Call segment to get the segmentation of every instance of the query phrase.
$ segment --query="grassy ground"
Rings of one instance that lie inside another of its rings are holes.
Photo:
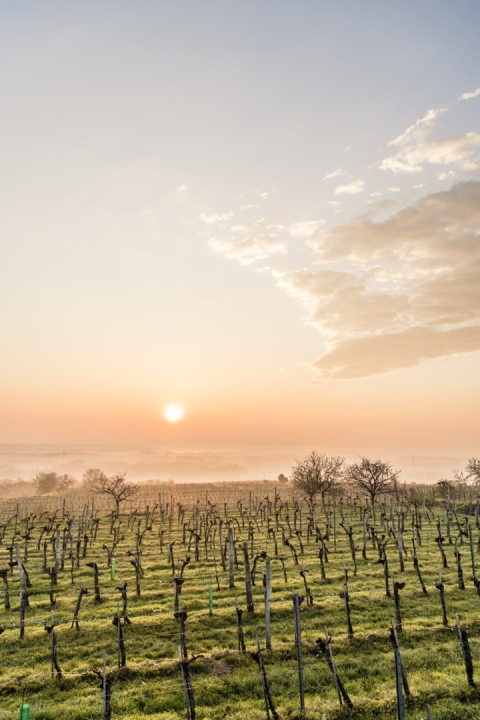
[[[23,695],[35,720],[83,720],[101,717],[102,701],[101,680],[91,671],[102,666],[102,653],[106,649],[108,669],[117,672],[112,696],[112,718],[175,720],[185,717],[184,695],[178,661],[179,625],[173,614],[173,586],[171,566],[159,549],[157,511],[151,532],[146,533],[142,544],[144,573],[140,598],[135,595],[134,569],[126,552],[135,550],[135,538],[127,529],[127,517],[122,517],[123,540],[116,549],[116,579],[112,582],[102,545],[112,543],[108,518],[101,521],[97,537],[71,580],[69,560],[59,577],[54,608],[61,679],[50,675],[50,638],[43,625],[51,621],[48,574],[43,573],[41,555],[35,548],[42,522],[36,523],[29,546],[29,558],[25,565],[32,581],[23,640],[19,636],[19,578],[16,566],[10,576],[12,610],[0,609],[0,624],[5,630],[0,636],[0,720],[18,716]],[[386,597],[382,564],[378,564],[378,553],[369,541],[366,561],[357,552],[358,570],[355,577],[345,532],[339,527],[336,553],[330,537],[326,580],[321,580],[316,539],[307,542],[304,518],[303,556],[296,536],[291,541],[299,553],[300,565],[295,565],[288,547],[279,544],[279,552],[285,560],[289,582],[285,583],[280,563],[273,559],[272,650],[262,652],[273,699],[280,718],[299,718],[298,668],[293,629],[292,589],[304,595],[303,581],[299,574],[303,561],[315,604],[302,603],[301,617],[307,718],[326,717],[331,720],[350,716],[345,706],[340,707],[332,674],[325,660],[318,657],[314,640],[325,637],[325,624],[333,639],[332,648],[337,670],[352,700],[357,718],[396,718],[394,658],[389,636],[390,621],[395,618],[394,600]],[[411,533],[405,532],[407,555],[404,574],[399,573],[398,551],[392,538],[387,547],[391,574],[406,584],[401,593],[403,629],[398,635],[412,695],[407,699],[405,717],[410,720],[426,718],[426,703],[430,703],[434,720],[479,718],[480,713],[479,692],[467,684],[462,653],[454,621],[455,612],[469,632],[474,666],[480,666],[480,600],[472,581],[468,543],[460,547],[467,589],[458,588],[453,544],[445,544],[449,568],[441,571],[445,587],[449,627],[443,627],[439,591],[435,588],[441,563],[435,524],[424,521],[418,555],[428,594],[423,594],[411,561]],[[247,654],[238,653],[234,593],[241,608],[246,609],[242,553],[238,553],[234,590],[228,588],[228,574],[219,567],[220,591],[217,587],[211,550],[207,561],[201,544],[201,560],[195,563],[193,549],[188,553],[174,519],[171,532],[165,531],[165,542],[175,540],[175,557],[191,556],[182,591],[182,608],[187,611],[187,643],[190,654],[203,655],[190,665],[198,718],[252,720],[266,716],[258,666],[249,653],[255,649],[257,634],[263,647],[265,640],[264,603],[260,561],[254,590],[255,614],[243,613]],[[117,629],[112,623],[121,596],[116,587],[120,579],[128,581],[130,625],[124,625],[127,668],[117,671]],[[344,560],[348,570],[354,638],[347,637],[344,604],[341,598]],[[90,588],[82,603],[79,632],[69,626],[80,585]],[[273,541],[267,537],[266,522],[255,535],[255,553],[265,550],[274,558]],[[90,561],[99,563],[102,603],[94,604],[92,570],[85,565]],[[0,568],[7,567],[12,525],[0,547]],[[360,518],[349,511],[349,522],[354,525],[357,548],[362,545]],[[235,525],[238,544],[247,538],[247,530]],[[208,597],[210,584],[213,588],[213,615],[209,616]],[[318,510],[319,525],[323,528],[326,520]],[[236,516],[233,503],[228,517]]]

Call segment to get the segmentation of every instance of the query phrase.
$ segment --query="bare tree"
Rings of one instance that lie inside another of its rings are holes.
[[[466,468],[467,478],[471,480],[476,487],[480,487],[480,460],[475,458],[470,458]]]
[[[340,481],[343,474],[344,458],[340,457],[332,457],[312,451],[308,456],[298,462],[292,469],[291,481],[293,486],[298,490],[304,493],[310,502],[313,503],[315,496],[319,493],[323,494],[333,490]]]
[[[345,475],[346,480],[359,490],[367,493],[370,497],[372,506],[374,506],[377,496],[385,492],[393,489],[400,471],[394,471],[389,463],[379,460],[371,460],[363,456],[359,461],[348,466]]]
[[[114,499],[116,506],[116,516],[119,516],[120,503],[133,496],[137,491],[137,486],[132,483],[128,483],[125,481],[126,473],[121,474],[119,473],[111,477],[107,477],[102,473],[94,484],[92,489],[98,494],[109,495]]]
[[[82,485],[88,490],[94,490],[101,480],[106,479],[106,475],[101,469],[97,468],[88,468],[84,473],[82,477]]]

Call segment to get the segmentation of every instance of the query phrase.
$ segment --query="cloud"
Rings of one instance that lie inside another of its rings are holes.
[[[345,185],[338,186],[335,190],[335,195],[344,194],[349,194],[354,195],[363,192],[363,188],[366,183],[362,180],[357,180]]]
[[[204,222],[209,225],[215,224],[215,223],[228,220],[232,218],[234,214],[233,212],[228,212],[230,213],[208,215],[205,213],[200,214],[200,219]]]
[[[322,379],[350,379],[414,366],[422,360],[433,359],[443,356],[476,351],[480,350],[480,325],[447,331],[436,331],[429,328],[411,328],[401,333],[382,335],[351,340],[335,345],[314,362],[313,366]]]
[[[442,171],[437,174],[437,178],[442,181],[448,179],[454,179],[457,177],[455,173],[451,170],[449,171]]]
[[[325,180],[333,178],[338,177],[344,174],[343,170],[340,168],[327,175],[322,179]]]
[[[460,100],[468,100],[480,96],[480,87],[475,90],[471,92],[464,93],[459,99]]]
[[[312,236],[318,229],[321,225],[325,224],[325,221],[321,219],[318,220],[298,222],[290,225],[288,229],[292,237],[299,238],[306,238]]]
[[[480,350],[480,182],[457,183],[449,190],[425,196],[412,205],[393,214],[382,222],[363,219],[321,231],[307,242],[320,268],[313,270],[273,272],[278,284],[303,304],[307,311],[307,321],[321,331],[325,341],[325,352],[312,364],[320,379],[360,377],[412,366],[426,359]]]
[[[476,171],[478,160],[472,165],[471,155],[480,147],[480,132],[469,132],[462,136],[455,136],[439,139],[431,139],[432,131],[439,115],[446,109],[428,110],[426,115],[408,128],[404,133],[388,144],[400,148],[398,153],[383,160],[380,165],[380,169],[389,170],[396,174],[422,172],[424,164],[443,165],[450,165],[455,164],[461,171],[468,172]]]
[[[176,188],[177,190],[182,191],[187,189],[187,185],[186,184],[182,184]]]
[[[275,239],[275,235],[266,235],[253,238],[243,239],[245,240],[211,238],[208,242],[209,247],[214,251],[223,255],[229,259],[234,259],[245,265],[248,265],[256,261],[268,258],[274,255],[286,253],[287,249],[285,244]]]

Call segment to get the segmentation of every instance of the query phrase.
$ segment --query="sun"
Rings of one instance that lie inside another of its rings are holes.
[[[166,406],[164,410],[163,415],[166,420],[171,423],[176,423],[183,419],[184,415],[184,409],[180,405],[173,403]]]

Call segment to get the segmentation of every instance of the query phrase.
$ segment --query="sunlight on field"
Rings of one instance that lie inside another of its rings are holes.
[[[395,624],[411,693],[406,699],[406,720],[424,719],[426,703],[431,705],[434,719],[476,718],[477,690],[467,682],[462,651],[455,624],[455,612],[469,637],[475,677],[480,663],[480,602],[471,577],[469,538],[458,535],[458,527],[470,524],[476,553],[479,535],[475,504],[459,504],[452,510],[414,495],[384,498],[374,512],[364,498],[338,497],[335,504],[308,506],[287,484],[257,483],[183,485],[165,484],[141,488],[137,496],[125,502],[117,519],[107,498],[81,495],[24,498],[17,500],[0,503],[0,570],[5,567],[4,600],[8,589],[10,608],[0,607],[1,720],[17,715],[24,694],[34,720],[102,718],[102,686],[99,675],[106,650],[107,674],[112,680],[112,718],[179,720],[185,717],[184,684],[178,660],[178,647],[185,641],[197,718],[265,718],[260,670],[252,655],[259,640],[272,700],[280,717],[299,718],[298,648],[294,636],[292,591],[301,595],[301,630],[306,717],[336,720],[350,716],[345,705],[340,706],[333,676],[317,642],[329,632],[336,671],[359,718],[396,718],[394,660],[390,636],[391,621]],[[266,649],[265,587],[267,564],[271,573],[271,649]],[[18,613],[22,589],[17,560],[17,549],[30,584],[24,622]],[[454,549],[459,548],[466,590],[459,589]],[[438,581],[441,570],[448,625],[443,624]],[[52,636],[44,627],[54,624],[57,669],[51,668]],[[242,629],[246,652],[242,652],[235,602],[243,612]],[[251,600],[253,611],[248,611],[247,557],[252,577]],[[345,569],[348,575],[349,629],[345,613]],[[414,565],[412,537],[416,540],[418,567],[425,589]],[[186,611],[184,634],[174,612]],[[438,544],[438,521],[442,527],[444,562]],[[379,557],[388,557],[388,597],[386,593],[385,564]],[[398,547],[399,521],[403,528],[401,553]],[[394,583],[398,583],[399,608],[394,602]],[[111,623],[119,614],[123,650],[118,627]],[[81,588],[85,590],[77,613],[75,609]],[[97,590],[94,581],[95,562],[99,577]]]

